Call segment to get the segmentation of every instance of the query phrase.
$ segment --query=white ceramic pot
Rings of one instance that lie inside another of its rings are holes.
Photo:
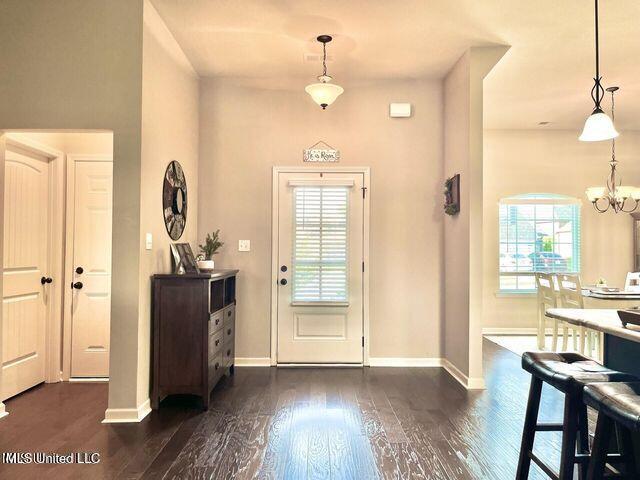
[[[199,269],[208,270],[212,270],[216,267],[215,266],[214,260],[198,260],[197,263]]]

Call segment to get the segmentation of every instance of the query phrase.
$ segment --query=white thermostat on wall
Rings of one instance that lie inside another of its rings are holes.
[[[394,118],[411,117],[411,103],[390,103],[389,108],[389,113],[390,117]]]

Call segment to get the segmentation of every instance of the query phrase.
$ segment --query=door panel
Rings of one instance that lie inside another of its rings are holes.
[[[74,288],[72,302],[72,324],[71,377],[107,377],[109,370],[111,254],[112,198],[112,163],[97,161],[76,161],[74,178],[75,192],[74,206],[73,267],[73,283],[82,282],[82,288]],[[78,268],[83,270],[78,274]]]
[[[44,381],[45,377],[45,342],[47,287],[40,282],[41,277],[48,276],[49,214],[49,164],[47,159],[7,150],[5,166],[3,280],[3,344],[2,357],[3,379],[0,400],[8,398]]]
[[[279,276],[278,281],[278,330],[277,359],[279,363],[363,363],[362,335],[363,331],[363,314],[362,279],[364,202],[362,196],[364,174],[338,173],[280,173],[278,179],[278,243]]]

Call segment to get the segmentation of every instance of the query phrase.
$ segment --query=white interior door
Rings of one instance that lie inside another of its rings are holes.
[[[360,173],[278,173],[278,255],[277,363],[363,363],[363,232],[364,210],[363,189],[364,175]]]
[[[72,159],[74,163],[73,256],[71,315],[72,328],[71,335],[71,377],[108,377],[109,371],[110,311],[112,215],[112,162],[104,161],[88,161]]]
[[[47,292],[50,288],[48,283],[42,283],[41,278],[48,277],[49,263],[49,207],[50,171],[48,159],[21,152],[7,150],[5,166],[4,220],[3,275],[3,342],[2,357],[3,379],[0,400],[13,396],[45,380],[45,332],[47,317]]]

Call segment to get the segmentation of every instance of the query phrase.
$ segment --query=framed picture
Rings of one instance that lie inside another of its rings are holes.
[[[170,245],[174,263],[174,273],[180,274],[189,273],[200,273],[196,261],[189,243],[174,243]]]
[[[461,175],[457,174],[452,177],[447,179],[445,182],[445,200],[444,209],[446,214],[451,215],[457,215],[460,211],[460,176]]]

